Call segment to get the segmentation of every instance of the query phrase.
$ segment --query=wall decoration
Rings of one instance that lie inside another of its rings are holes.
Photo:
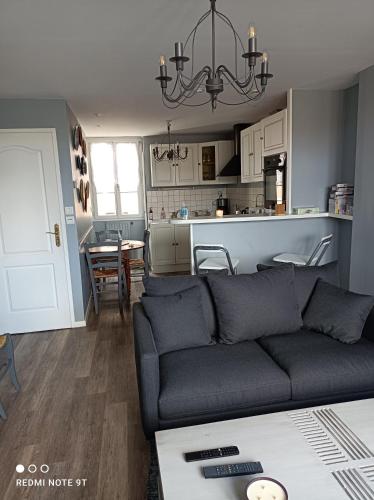
[[[85,157],[87,156],[87,144],[84,138],[82,141],[82,146],[81,144],[82,150],[82,152]]]
[[[73,130],[73,146],[75,150],[78,150],[80,143],[80,137],[82,134],[81,127],[78,125],[76,125]]]

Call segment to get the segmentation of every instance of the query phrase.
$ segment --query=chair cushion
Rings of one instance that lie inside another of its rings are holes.
[[[202,305],[209,332],[211,336],[215,336],[217,328],[216,325],[216,316],[213,302],[209,288],[205,277],[193,276],[188,275],[184,276],[156,277],[149,276],[143,280],[146,295],[151,296],[160,296],[171,295],[198,285],[200,289]]]
[[[295,283],[297,299],[302,313],[303,313],[308,303],[318,279],[321,278],[330,283],[335,285],[339,285],[338,266],[337,260],[324,265],[318,266],[294,266],[295,274]],[[271,266],[262,264],[257,264],[257,271],[262,271],[270,269],[275,266]],[[292,264],[285,264],[284,267],[285,267]]]
[[[285,401],[290,399],[290,382],[287,376],[261,348],[256,342],[250,341],[232,345],[217,344],[212,346],[184,350],[163,355],[160,359],[160,392],[159,405],[160,417],[164,419],[170,419],[243,408],[249,408],[261,405]]]
[[[292,394],[292,400],[301,400],[325,397],[332,395],[341,395],[374,390],[374,343],[363,338],[355,344],[344,344],[325,335],[303,329],[297,333],[291,333],[287,335],[267,337],[259,340],[259,344],[264,348],[283,370],[287,372],[291,380]]]
[[[224,257],[211,257],[202,261],[199,265],[199,269],[204,270],[216,270],[229,269],[229,265],[227,259]],[[232,265],[234,269],[238,267],[239,261],[238,259],[231,259]]]
[[[142,296],[141,302],[150,321],[157,350],[160,355],[172,351],[199,346],[205,346],[214,343],[208,331],[202,307],[201,295],[199,287],[197,286],[172,295],[157,297]]]
[[[299,266],[305,266],[309,259],[309,256],[289,253],[283,253],[273,257],[273,261],[275,262],[288,263],[292,263]]]
[[[294,271],[292,266],[283,266],[259,273],[230,276],[220,274],[208,275],[207,279],[213,295],[217,311],[219,326],[219,338],[221,342],[229,344],[249,340],[253,340],[262,336],[275,334],[286,333],[300,329],[302,325],[301,314],[297,303],[294,280]]]
[[[374,297],[356,293],[337,287],[319,279],[316,285],[303,317],[304,326],[309,329],[318,331],[342,342],[351,344],[357,342],[361,337],[366,320],[370,312],[374,305]]]

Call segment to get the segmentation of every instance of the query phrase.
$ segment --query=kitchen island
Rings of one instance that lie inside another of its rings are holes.
[[[338,258],[340,240],[345,239],[347,232],[344,228],[345,224],[350,224],[350,218],[343,220],[327,213],[317,214],[268,216],[270,215],[235,215],[220,217],[197,217],[186,220],[176,219],[171,219],[169,224],[190,224],[190,246],[191,256],[193,248],[196,244],[219,244],[225,246],[233,258],[238,258],[240,262],[238,268],[238,273],[247,273],[256,272],[256,263],[269,263],[276,254],[288,252],[310,255],[319,240],[330,233],[334,234],[333,242],[324,257],[324,261],[330,261]],[[193,261],[191,257],[191,272],[193,273]]]

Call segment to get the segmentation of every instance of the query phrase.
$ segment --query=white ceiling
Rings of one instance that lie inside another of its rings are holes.
[[[333,89],[346,87],[353,82],[358,72],[374,63],[374,0],[217,0],[217,8],[228,15],[244,40],[249,21],[256,24],[260,48],[269,50],[271,70],[275,74],[265,98],[258,103],[229,108],[221,105],[213,114],[208,107],[191,109],[166,110],[161,103],[159,84],[153,79],[159,72],[158,62],[160,54],[173,55],[174,41],[183,41],[202,13],[210,7],[207,0],[2,0],[0,10],[0,97],[66,98],[89,136],[147,135],[164,132],[166,119],[174,119],[173,130],[207,131],[228,129],[236,121],[252,121],[280,105],[288,88],[316,88]],[[218,62],[231,66],[233,48],[225,28],[218,30]],[[198,40],[197,50],[200,63],[209,58],[209,25],[205,25]]]

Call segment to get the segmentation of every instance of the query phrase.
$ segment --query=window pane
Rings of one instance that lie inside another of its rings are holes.
[[[95,185],[97,193],[113,192],[114,190],[115,179],[114,174],[114,158],[112,145],[107,143],[93,143],[91,146],[91,161]]]
[[[136,143],[120,143],[116,145],[116,154],[118,173],[118,182],[120,187],[120,191],[137,191],[139,184],[139,166],[138,149]]]
[[[114,192],[108,193],[97,193],[96,200],[97,198],[97,215],[101,216],[110,215],[116,215],[115,198],[115,194]]]
[[[123,193],[122,191],[121,196],[121,205],[122,215],[127,215],[125,214],[134,215],[139,214],[139,208],[138,193],[136,192],[127,192]]]

